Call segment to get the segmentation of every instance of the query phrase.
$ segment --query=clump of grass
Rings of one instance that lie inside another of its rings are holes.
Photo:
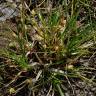
[[[72,89],[74,95],[74,90],[71,84],[71,82],[70,78],[78,78],[84,81],[95,84],[92,79],[88,79],[87,77],[82,75],[83,73],[82,67],[79,61],[80,57],[86,56],[90,54],[89,49],[90,46],[87,45],[87,43],[92,42],[94,42],[94,28],[92,22],[88,22],[87,24],[83,24],[79,21],[77,21],[79,14],[80,9],[77,9],[78,6],[84,6],[89,5],[82,1],[76,1],[76,2],[73,0],[69,2],[68,3],[63,1],[61,2],[62,6],[57,7],[53,10],[47,11],[49,10],[44,10],[48,13],[43,13],[42,8],[40,9],[36,9],[30,10],[24,1],[22,1],[22,5],[20,11],[20,19],[17,23],[17,32],[12,32],[14,35],[16,39],[15,44],[18,44],[13,46],[9,46],[15,50],[10,49],[12,51],[8,53],[10,59],[11,59],[20,67],[22,71],[20,71],[12,81],[6,86],[8,87],[11,85],[17,85],[12,88],[9,89],[9,94],[19,94],[19,93],[23,88],[27,88],[29,96],[39,94],[44,94],[40,91],[44,90],[43,91],[46,96],[49,96],[49,94],[55,94],[51,96],[56,96],[56,94],[59,94],[60,96],[64,96],[64,87],[65,81],[69,84]],[[31,14],[26,14],[25,5],[26,5],[28,10]],[[25,78],[21,79],[20,78],[21,75],[24,74]],[[20,79],[19,84],[15,84],[15,82],[19,79]],[[68,5],[70,5],[69,9],[68,10]]]

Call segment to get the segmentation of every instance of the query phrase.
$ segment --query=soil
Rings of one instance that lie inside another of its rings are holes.
[[[11,33],[9,28],[14,29],[15,29],[14,24],[9,20],[5,21],[0,23],[0,49],[4,49],[7,48],[8,44],[12,41],[14,37],[12,35],[12,33]]]

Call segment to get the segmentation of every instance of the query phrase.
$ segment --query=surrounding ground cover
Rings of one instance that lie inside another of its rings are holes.
[[[4,30],[0,30],[1,31],[0,35],[2,42],[0,42],[0,47],[2,47],[0,59],[0,95],[3,96],[95,96],[96,94],[96,38],[96,16],[95,1],[79,0],[62,0],[51,2],[50,0],[38,1],[34,3],[30,1],[30,3],[21,0],[19,7],[20,13],[18,16],[6,21],[5,25]],[[2,37],[7,38],[5,42]],[[10,41],[7,44],[6,41]],[[4,49],[2,49],[6,46],[8,46]],[[6,31],[6,33],[3,32]]]

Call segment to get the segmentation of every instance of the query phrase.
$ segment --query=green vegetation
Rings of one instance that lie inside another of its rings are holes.
[[[58,3],[53,2],[54,6],[55,7],[50,7],[52,6],[50,2],[48,3],[49,0],[40,2],[39,3],[36,8],[32,9],[33,10],[30,9],[25,1],[21,0],[20,10],[20,14],[18,17],[19,19],[16,18],[16,29],[14,32],[10,27],[9,30],[11,32],[14,39],[13,40],[9,45],[2,59],[2,62],[0,62],[0,68],[1,76],[0,78],[1,96],[3,96],[2,90],[5,89],[4,96],[10,96],[14,93],[14,96],[25,96],[23,92],[21,91],[24,90],[28,90],[24,93],[28,94],[26,96],[39,96],[39,94],[41,94],[40,96],[68,96],[64,94],[66,89],[64,86],[69,85],[72,93],[69,93],[75,95],[75,91],[72,85],[72,81],[76,82],[76,80],[81,80],[86,83],[96,85],[96,78],[93,74],[90,78],[88,71],[92,73],[96,72],[95,63],[90,61],[95,57],[96,43],[96,25],[95,18],[96,20],[94,6],[91,5],[95,2],[88,0],[58,0]],[[88,65],[85,64],[84,60],[87,60]],[[11,72],[9,73],[6,72]],[[43,94],[42,92],[43,89]],[[86,95],[81,95],[84,96]]]

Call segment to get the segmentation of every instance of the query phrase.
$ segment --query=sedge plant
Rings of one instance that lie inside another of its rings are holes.
[[[17,84],[17,87],[12,88],[9,90],[14,90],[9,94],[18,94],[22,88],[23,89],[27,84],[27,87],[29,91],[29,96],[33,95],[31,94],[35,94],[34,96],[38,95],[39,93],[43,94],[42,89],[45,95],[49,96],[50,93],[53,96],[64,96],[65,92],[64,85],[67,82],[71,88],[73,93],[72,94],[76,93],[71,84],[70,78],[78,78],[86,82],[90,83],[95,84],[92,79],[90,79],[82,75],[83,73],[82,66],[78,66],[80,65],[79,59],[84,56],[90,55],[89,48],[91,46],[87,46],[87,43],[95,41],[94,40],[94,31],[95,25],[93,24],[91,19],[87,22],[82,23],[80,20],[78,22],[78,18],[80,15],[80,11],[79,7],[82,8],[84,7],[86,10],[86,6],[89,6],[87,10],[89,10],[89,13],[90,13],[90,3],[85,0],[69,0],[69,2],[66,1],[68,0],[62,0],[60,1],[61,5],[57,7],[50,10],[49,11],[46,7],[44,12],[44,10],[41,10],[45,8],[39,8],[39,7],[32,10],[27,6],[26,2],[22,0],[21,4],[20,15],[20,19],[17,23],[17,32],[13,32],[18,46],[12,46],[10,47],[15,47],[15,54],[13,50],[10,50],[13,52],[9,52],[9,58],[11,58],[21,69],[27,69],[27,70],[21,72],[29,73],[33,73],[27,77],[25,77],[24,81],[21,82],[21,84]],[[30,13],[31,14],[26,14],[26,8]],[[42,2],[41,4],[45,4],[46,6],[46,2]],[[15,81],[14,81],[10,84],[14,84]],[[90,14],[88,14],[89,18]]]

